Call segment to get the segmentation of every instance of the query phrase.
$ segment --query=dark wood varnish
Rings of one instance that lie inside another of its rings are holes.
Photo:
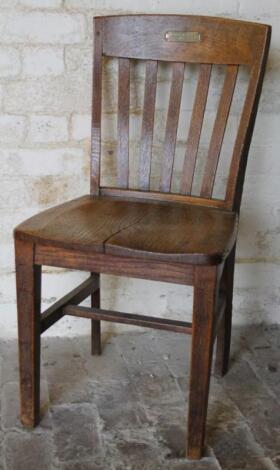
[[[84,250],[72,249],[72,250],[37,244],[35,254],[35,260],[36,264],[60,267],[88,271],[93,271],[101,273],[122,276],[128,276],[134,278],[146,278],[146,273],[149,272],[148,276],[150,280],[187,285],[193,285],[193,269],[192,265],[181,263],[164,262],[156,260],[155,261],[144,258],[138,258],[119,256],[113,256],[108,254],[91,252]]]
[[[20,224],[15,230],[15,239],[21,404],[21,419],[24,426],[34,427],[39,423],[40,373],[40,335],[66,314],[79,316],[91,319],[91,354],[101,354],[101,321],[113,321],[192,334],[191,369],[187,453],[190,458],[199,459],[203,452],[211,367],[214,342],[217,336],[216,371],[222,376],[228,371],[230,344],[234,265],[238,218],[248,154],[267,60],[271,30],[267,25],[221,18],[177,15],[126,15],[94,18],[93,87],[91,157],[91,194],[47,210]],[[184,322],[104,310],[100,306],[100,273],[190,285],[194,287],[193,312],[192,324]],[[101,136],[102,59],[104,55],[118,58],[118,110],[117,154],[118,184],[116,188],[100,186]],[[213,188],[239,67],[245,64],[250,70],[249,85],[234,147],[224,199],[213,199]],[[129,174],[130,59],[146,60],[146,70],[140,150],[138,188],[130,188]],[[173,71],[162,156],[161,180],[159,191],[151,191],[150,182],[156,98],[158,61],[171,61]],[[184,75],[185,62],[200,63],[197,87],[189,130],[179,194],[171,193],[171,187]],[[192,195],[193,180],[213,64],[222,64],[227,67],[203,175],[200,198]],[[90,272],[90,278],[57,302],[40,316],[42,264]],[[167,31],[194,31],[200,39],[193,43],[166,41]],[[91,295],[91,308],[82,307],[77,304]]]
[[[101,324],[100,320],[96,319],[92,319],[91,324],[91,351],[92,355],[100,355],[102,351],[101,342]],[[91,276],[93,280],[97,286],[96,290],[91,294],[91,308],[100,308],[100,273],[92,273]]]
[[[105,253],[120,256],[131,256],[139,258],[149,256],[150,259],[170,261],[195,265],[200,264],[220,264],[227,256],[236,240],[237,222],[236,214],[211,208],[187,205],[181,206],[173,204],[172,206],[164,204],[146,204],[145,215],[139,219],[137,223],[133,224],[114,235],[105,243]]]
[[[181,180],[181,194],[191,194],[193,180],[197,155],[205,110],[211,74],[212,65],[207,64],[201,64],[200,68],[195,99],[193,108],[191,121],[187,143],[183,169]]]
[[[217,342],[215,366],[215,373],[222,377],[227,373],[229,366],[231,337],[232,315],[233,282],[234,278],[235,252],[237,248],[234,246],[230,254],[226,260],[221,281],[221,290],[224,291],[226,298],[225,312],[220,321],[220,325],[217,325]]]
[[[152,328],[183,333],[187,334],[191,333],[191,323],[175,320],[173,320],[155,317],[151,317],[140,315],[99,309],[97,308],[77,307],[70,305],[64,308],[64,315],[71,315],[86,318],[90,318],[96,320],[100,320],[120,323]]]
[[[202,183],[201,196],[206,198],[212,196],[217,166],[221,150],[228,117],[233,95],[238,71],[238,67],[234,65],[228,65],[227,68],[224,84],[220,99],[209,148],[208,157],[206,161],[206,166]]]
[[[104,32],[103,53],[108,56],[180,62],[192,62],[222,64],[250,64],[258,58],[264,44],[265,36],[269,27],[263,24],[228,19],[202,16],[180,15],[126,15],[120,16],[104,17]],[[165,34],[169,31],[195,31],[200,33],[202,40],[198,43],[189,44],[165,41]]]
[[[118,256],[145,258],[152,260],[166,261],[189,264],[218,264],[223,261],[235,242],[238,218],[235,213],[197,205],[185,204],[184,205],[135,201],[128,202],[120,199],[94,198],[87,196],[61,205],[33,217],[17,227],[15,231],[17,238],[48,245],[70,249],[77,249],[99,253],[106,253]]]
[[[129,115],[130,93],[130,63],[128,59],[119,58],[118,95],[118,147],[117,151],[118,157],[118,175],[119,187],[126,188],[128,187],[129,177]]]
[[[204,267],[195,269],[195,282],[193,301],[192,351],[191,358],[190,392],[189,403],[188,432],[188,456],[192,459],[198,459],[201,455],[201,450],[204,444],[205,428],[207,409],[213,346],[213,333],[215,318],[215,311],[217,299],[217,267]]]
[[[115,197],[119,197],[123,198],[127,200],[136,199],[144,201],[146,200],[156,202],[171,202],[185,204],[191,203],[189,204],[197,205],[215,207],[223,209],[226,207],[223,200],[213,198],[209,199],[208,198],[196,197],[182,194],[174,193],[164,193],[157,191],[144,191],[131,189],[125,190],[121,188],[100,187],[100,195],[104,196]]]
[[[154,121],[156,95],[157,75],[157,61],[147,61],[146,66],[145,92],[144,96],[143,115],[140,148],[139,182],[139,188],[142,190],[149,190],[152,152]]]
[[[22,424],[27,427],[33,427],[39,424],[40,416],[40,319],[41,297],[41,266],[34,263],[34,245],[17,239],[15,244],[16,264],[17,307],[18,311],[18,329],[19,351],[20,391],[20,411]]]
[[[184,75],[184,63],[173,63],[172,67],[173,69],[168,111],[164,144],[163,151],[163,160],[160,190],[162,192],[170,192],[174,160],[175,149],[177,136],[177,132],[180,110],[181,99]]]
[[[91,138],[91,194],[98,194],[99,190],[100,170],[101,133],[101,106],[102,84],[102,51],[103,29],[103,23],[101,17],[100,19],[96,18],[94,22],[94,40],[93,63],[93,82],[92,105],[92,115]]]
[[[63,308],[70,303],[73,305],[77,305],[87,298],[90,295],[98,289],[99,285],[94,278],[89,278],[80,285],[60,299],[56,302],[50,307],[41,314],[41,318],[40,322],[41,328],[41,334],[49,328],[61,318],[64,317]]]

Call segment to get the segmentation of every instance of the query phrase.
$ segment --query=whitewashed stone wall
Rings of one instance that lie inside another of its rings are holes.
[[[118,0],[0,0],[0,259],[0,337],[10,337],[16,335],[14,260],[12,232],[14,226],[27,217],[45,208],[88,192],[89,188],[89,152],[91,89],[92,16],[131,12],[192,13],[216,15],[253,20],[272,24],[273,30],[270,59],[250,154],[241,215],[234,302],[234,322],[239,323],[279,322],[280,296],[280,256],[279,252],[280,216],[280,79],[280,1],[273,0],[211,0],[207,2],[200,0]],[[184,318],[189,317],[192,291],[187,287],[105,276],[102,279],[102,301],[105,306],[133,312],[145,313]],[[48,269],[43,277],[43,305],[50,304],[86,276],[82,273]],[[104,176],[110,178],[115,144],[109,140],[114,118],[114,101],[109,99],[106,104],[108,114],[104,121],[104,153],[105,161]],[[83,320],[65,319],[51,329],[48,334],[71,335],[89,333],[89,323]],[[116,326],[106,327],[107,331],[116,331]]]

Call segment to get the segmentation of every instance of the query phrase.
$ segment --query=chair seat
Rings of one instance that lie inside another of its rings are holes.
[[[93,252],[106,253],[118,256],[147,258],[165,261],[180,262],[191,264],[219,264],[230,251],[236,240],[238,216],[234,213],[209,207],[175,203],[160,203],[136,201],[127,201],[115,198],[104,198],[85,196],[42,212],[25,221],[15,229],[15,237],[28,241],[71,249],[89,250]]]

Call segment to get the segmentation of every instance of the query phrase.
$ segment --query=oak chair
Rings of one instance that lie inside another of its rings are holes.
[[[211,365],[214,342],[217,337],[216,372],[224,376],[228,369],[230,346],[233,281],[238,218],[247,159],[260,95],[269,48],[271,28],[266,25],[228,19],[196,16],[156,15],[125,15],[94,18],[93,88],[91,156],[91,194],[47,210],[22,223],[15,230],[21,405],[21,419],[24,426],[33,427],[39,423],[40,379],[40,335],[66,314],[92,319],[92,354],[101,354],[100,320],[130,324],[192,334],[191,369],[188,424],[187,457],[199,459],[203,451]],[[192,323],[105,310],[100,308],[100,273],[129,276],[194,286]],[[114,57],[118,59],[118,88],[117,153],[118,183],[111,187],[100,185],[101,157],[102,73],[103,56]],[[139,164],[139,188],[131,188],[129,175],[130,59],[146,63]],[[224,198],[215,198],[213,192],[218,164],[240,66],[247,68],[249,79],[230,162]],[[170,63],[172,74],[164,140],[161,157],[161,175],[158,190],[151,190],[151,173],[158,61]],[[178,191],[171,191],[185,66],[187,64],[198,64],[198,77],[190,123],[186,142],[185,157],[181,170],[181,183]],[[91,273],[88,279],[41,314],[41,265],[83,270]],[[192,190],[212,68],[221,65],[226,67],[200,187],[200,194],[193,195]],[[82,301],[91,295],[91,308],[79,306]]]

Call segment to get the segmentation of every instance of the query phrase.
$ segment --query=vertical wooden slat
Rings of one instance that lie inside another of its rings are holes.
[[[160,186],[160,191],[164,192],[168,192],[170,191],[172,176],[176,143],[181,100],[184,75],[184,69],[185,65],[182,63],[172,63],[173,70],[172,79],[167,119],[165,137],[163,151],[162,170]]]
[[[238,72],[238,65],[227,65],[226,74],[214,125],[209,148],[202,182],[201,193],[201,197],[211,197],[213,189],[217,167],[221,150],[231,104]]]
[[[186,148],[186,152],[184,162],[181,180],[181,194],[191,194],[192,185],[194,174],[199,143],[207,99],[212,67],[210,64],[201,64],[194,103],[189,131]]]
[[[93,63],[93,86],[92,109],[92,118],[91,141],[91,194],[97,195],[99,193],[100,175],[100,166],[101,144],[101,106],[102,84],[102,33],[103,25],[102,18],[94,18],[94,40]]]
[[[130,93],[130,63],[129,59],[119,58],[118,90],[118,120],[117,124],[118,132],[117,159],[118,157],[118,179],[119,187],[124,188],[128,188],[129,178],[129,115]]]
[[[148,191],[150,183],[150,176],[152,152],[155,107],[157,80],[157,61],[149,60],[146,64],[146,69],[145,88],[144,97],[143,114],[141,135],[140,150],[139,179],[139,189]]]

